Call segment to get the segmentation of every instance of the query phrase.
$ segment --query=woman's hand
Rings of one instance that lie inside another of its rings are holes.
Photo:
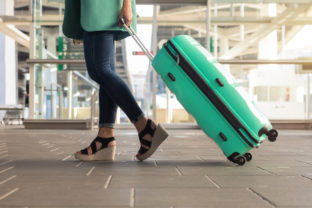
[[[118,20],[118,24],[121,28],[123,25],[120,21],[121,18],[123,18],[127,26],[130,26],[132,21],[132,15],[131,0],[124,0],[122,9],[121,10]]]

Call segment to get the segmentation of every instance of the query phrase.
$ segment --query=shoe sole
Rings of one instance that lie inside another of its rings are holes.
[[[145,160],[151,156],[157,149],[164,140],[168,137],[168,133],[165,129],[161,124],[158,124],[156,128],[155,132],[152,138],[152,142],[151,146],[147,152],[141,155],[137,156],[136,156],[139,161],[141,161]]]
[[[116,146],[109,146],[109,147],[102,149],[98,151],[94,154],[90,155],[81,154],[77,153],[74,154],[75,158],[82,161],[93,161],[97,160],[104,161],[114,161],[115,158]]]

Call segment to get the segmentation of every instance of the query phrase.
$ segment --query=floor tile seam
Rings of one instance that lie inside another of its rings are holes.
[[[108,176],[108,177],[104,185],[104,189],[108,189],[111,183],[112,179],[112,175]]]
[[[305,161],[299,160],[295,160],[297,161],[305,164],[312,165],[312,163],[310,163]],[[305,166],[308,167],[310,166]]]
[[[246,189],[246,190],[253,194],[258,198],[265,202],[272,207],[275,208],[278,206],[272,201],[266,197],[257,192],[253,189],[249,187],[247,188]]]
[[[271,175],[279,175],[275,173],[266,169],[259,166],[256,166],[256,168],[262,170],[262,171],[270,174]]]
[[[81,161],[79,163],[74,166],[77,168],[79,167],[85,162]]]
[[[205,178],[213,184],[216,188],[220,189],[221,187],[221,186],[207,175],[205,175]]]
[[[136,193],[134,192],[136,192],[134,187],[132,187],[130,191],[130,197],[129,206],[132,208],[136,207],[135,206],[135,197]]]
[[[1,185],[17,177],[17,175],[12,175],[14,176],[11,176],[8,178],[2,181],[0,181],[0,185]]]
[[[177,166],[176,165],[175,169],[177,173],[179,176],[183,176],[184,175],[180,168]]]
[[[65,161],[72,157],[74,155],[69,154],[71,155],[68,155],[62,159],[60,160]]]
[[[311,178],[307,176],[303,175],[300,175],[300,176],[309,180],[312,181],[312,176]]]
[[[14,188],[14,189],[8,192],[1,196],[0,197],[0,201],[6,198],[14,193],[20,189],[18,188]]]
[[[64,153],[65,153],[62,149],[60,152],[56,153],[56,155],[60,155]]]
[[[50,152],[54,152],[60,149],[57,147],[51,150],[50,151]]]
[[[94,171],[95,167],[94,165],[86,174],[86,176],[90,176],[93,171]]]
[[[0,170],[0,174],[1,174],[10,170],[14,168],[14,166],[10,166],[12,167],[9,167],[5,169]]]
[[[40,141],[39,139],[38,144],[39,144],[43,147],[46,147],[47,150],[51,150],[49,152],[53,153],[54,151],[55,155],[60,155],[64,153],[64,152],[61,147],[60,147],[51,141],[42,140]],[[64,157],[64,160],[66,160],[70,158],[65,159]],[[49,146],[46,145],[51,145]],[[52,149],[53,148],[55,149]]]
[[[1,161],[0,166],[7,164],[11,162],[13,162],[13,160],[8,160],[6,161],[2,162]]]

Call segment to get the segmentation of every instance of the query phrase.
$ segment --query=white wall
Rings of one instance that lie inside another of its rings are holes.
[[[270,69],[262,69],[252,70],[249,75],[250,87],[250,93],[253,97],[255,101],[256,105],[264,115],[270,119],[305,119],[306,116],[305,109],[304,97],[306,88],[306,76],[301,74],[296,74],[294,68],[282,67],[279,69],[274,68]],[[268,87],[284,87],[290,89],[288,94],[289,98],[288,100],[284,99],[280,101],[257,101],[257,98],[254,93],[254,89],[259,86]]]

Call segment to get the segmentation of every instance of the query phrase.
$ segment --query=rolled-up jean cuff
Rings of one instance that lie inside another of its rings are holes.
[[[135,119],[130,122],[134,123],[138,121],[145,116],[143,112],[142,114],[141,114]]]
[[[114,128],[115,124],[113,123],[99,123],[98,127],[100,128],[103,127],[110,128]]]

